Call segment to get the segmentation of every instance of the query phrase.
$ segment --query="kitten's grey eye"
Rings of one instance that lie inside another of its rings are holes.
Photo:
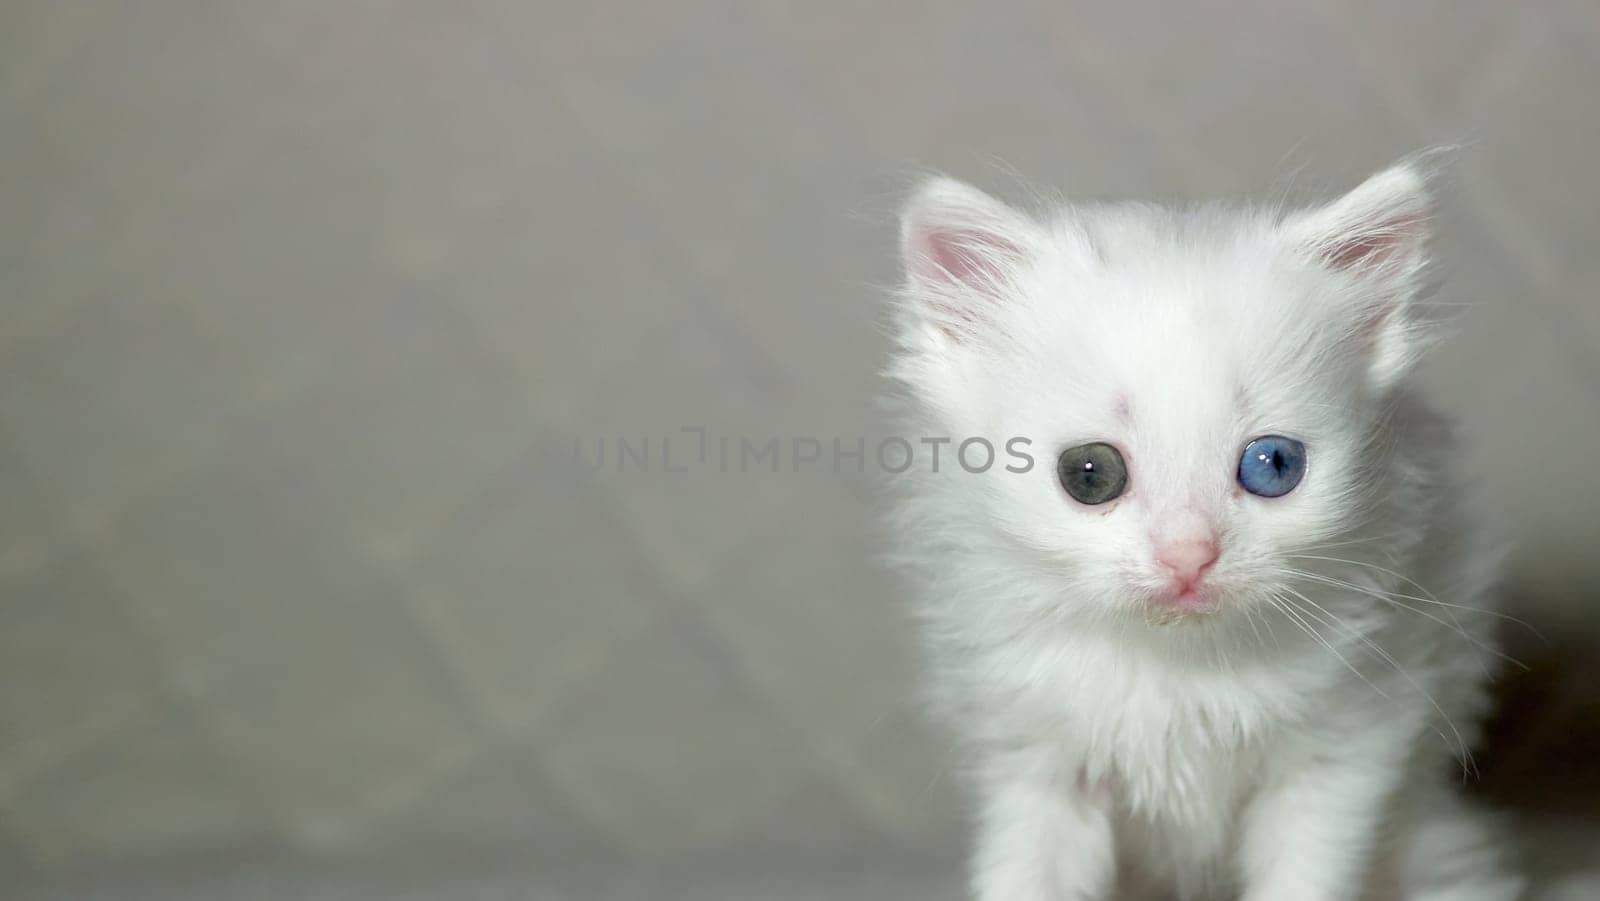
[[[1062,452],[1058,461],[1058,478],[1069,495],[1079,502],[1088,505],[1098,505],[1112,500],[1124,493],[1127,483],[1127,470],[1123,459],[1117,449],[1106,443],[1096,442],[1070,448]]]

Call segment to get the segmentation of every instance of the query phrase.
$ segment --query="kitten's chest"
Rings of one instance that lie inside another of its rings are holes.
[[[1157,897],[1156,890],[1184,886],[1197,893],[1187,897],[1210,897],[1219,887],[1229,886],[1244,812],[1260,788],[1270,755],[1261,750],[1264,737],[1225,729],[1190,711],[1169,711],[1159,730],[1146,721],[1089,751],[1083,765],[1105,773],[1100,783],[1103,800],[1109,804],[1125,881],[1137,878],[1148,891],[1128,897]]]
[[[1218,710],[1170,705],[1161,709],[1121,710],[1114,723],[1084,728],[1096,736],[1086,744],[1074,742],[1085,774],[1106,792],[1121,815],[1156,827],[1217,832],[1231,822],[1254,791],[1262,773],[1266,755],[1260,750],[1266,736],[1245,731],[1237,720],[1218,722]]]
[[[1057,746],[1062,760],[1114,799],[1116,806],[1128,816],[1181,829],[1203,828],[1213,831],[1231,821],[1256,788],[1271,759],[1270,746],[1290,731],[1305,702],[1282,678],[1244,672],[1182,672],[1166,666],[1144,666],[1124,658],[1113,663],[1095,660],[1092,654],[1061,665],[1048,678],[1034,681],[1028,716],[1035,723],[1052,725],[1041,737]]]

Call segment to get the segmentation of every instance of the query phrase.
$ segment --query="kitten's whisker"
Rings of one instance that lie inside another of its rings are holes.
[[[1271,618],[1263,614],[1262,619],[1263,624],[1266,628],[1275,645],[1281,650],[1281,644],[1273,626]]]
[[[1428,612],[1404,603],[1399,598],[1425,600],[1405,595],[1399,595],[1317,574],[1291,569],[1279,569],[1278,573],[1342,589],[1353,591],[1423,617],[1438,624],[1455,633],[1480,652],[1497,657],[1524,670],[1529,669],[1523,662],[1491,646],[1487,645],[1464,629],[1459,622],[1448,622]],[[1461,608],[1473,611],[1477,608]],[[1484,667],[1486,676],[1489,671]],[[1493,611],[1477,611],[1488,613]]]
[[[1455,632],[1481,653],[1496,657],[1525,671],[1530,668],[1518,659],[1495,648],[1468,632],[1455,617],[1452,610],[1445,610],[1451,620],[1447,622],[1428,612],[1405,603],[1401,599],[1413,600],[1425,603],[1430,602],[1425,599],[1356,584],[1324,575],[1290,570],[1290,574],[1326,585],[1357,592],[1426,618]],[[1433,602],[1445,607],[1495,615],[1495,611],[1484,610],[1439,602]],[[1486,678],[1493,675],[1481,658],[1477,661]]]
[[[1258,645],[1264,643],[1259,627],[1257,625],[1255,617],[1249,605],[1240,608],[1251,630]]]
[[[1396,532],[1391,532],[1338,541],[1322,543],[1306,546],[1302,550],[1313,551],[1322,551],[1334,548],[1366,544],[1380,544],[1388,542],[1402,533]],[[1378,518],[1375,516],[1357,523],[1352,528],[1358,530],[1363,529]]]
[[[1423,696],[1443,720],[1454,736],[1454,743],[1466,767],[1476,775],[1477,767],[1463,734],[1435,698],[1388,652],[1369,638],[1344,623],[1324,607],[1293,588],[1285,588],[1289,593],[1319,611],[1329,624],[1342,628],[1386,662],[1418,692]],[[1449,745],[1451,738],[1435,727],[1434,731]],[[1302,608],[1302,612],[1313,616],[1312,611]]]
[[[1457,622],[1448,622],[1428,612],[1402,603],[1400,599],[1423,600],[1406,595],[1389,592],[1378,588],[1361,585],[1321,574],[1289,568],[1276,570],[1281,574],[1304,579],[1333,587],[1354,591],[1366,596],[1374,598],[1415,613],[1460,634],[1462,638],[1476,644],[1478,640],[1469,633]]]
[[[1527,629],[1542,641],[1549,641],[1539,630],[1530,623],[1517,617],[1495,610],[1445,602],[1439,599],[1414,580],[1392,570],[1366,562],[1323,556],[1296,554],[1285,555],[1292,559],[1308,559],[1366,567],[1402,580],[1414,586],[1429,596],[1423,597],[1395,592],[1387,592],[1393,596],[1450,609],[1483,614],[1512,623]]]
[[[1275,593],[1269,600],[1270,604],[1294,623],[1307,635],[1317,641],[1338,659],[1348,669],[1377,693],[1386,699],[1393,700],[1388,695],[1355,666],[1325,637],[1308,622],[1303,613],[1290,606],[1289,599]]]
[[[1411,578],[1399,572],[1367,562],[1335,557],[1308,555],[1301,554],[1292,556],[1307,559],[1311,559],[1334,563],[1368,567],[1384,574],[1403,581],[1409,584],[1426,595],[1435,603],[1442,603],[1425,587]]]

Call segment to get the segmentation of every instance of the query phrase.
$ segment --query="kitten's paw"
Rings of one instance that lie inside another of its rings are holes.
[[[1441,809],[1418,828],[1403,863],[1404,896],[1407,901],[1517,901],[1527,896],[1527,881],[1509,865],[1507,851],[1511,843],[1506,827],[1496,817],[1452,797],[1441,802]]]

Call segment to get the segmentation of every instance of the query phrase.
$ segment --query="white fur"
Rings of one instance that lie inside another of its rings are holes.
[[[893,521],[900,566],[914,581],[925,627],[934,704],[968,749],[979,803],[971,888],[979,901],[1060,901],[1109,897],[1297,901],[1364,898],[1511,899],[1519,892],[1484,818],[1466,811],[1450,790],[1475,731],[1492,662],[1488,598],[1496,557],[1451,470],[1449,434],[1406,379],[1431,334],[1422,298],[1429,203],[1425,159],[1388,169],[1333,204],[1306,211],[1210,206],[1184,210],[1134,203],[1060,208],[1029,216],[949,178],[929,180],[907,205],[901,235],[907,282],[894,316],[898,348],[890,366],[906,436],[1028,437],[1037,463],[1027,474],[908,471]],[[1223,552],[1208,577],[1223,600],[1216,612],[1179,617],[1160,611],[1152,543],[1198,521],[1220,532]],[[1096,508],[1077,504],[1057,484],[1055,458],[1061,449],[1090,441],[1113,442],[1126,458],[1131,481],[1123,497]],[[1243,493],[1234,474],[1244,443],[1266,433],[1304,440],[1310,463],[1301,485],[1272,500]]]

